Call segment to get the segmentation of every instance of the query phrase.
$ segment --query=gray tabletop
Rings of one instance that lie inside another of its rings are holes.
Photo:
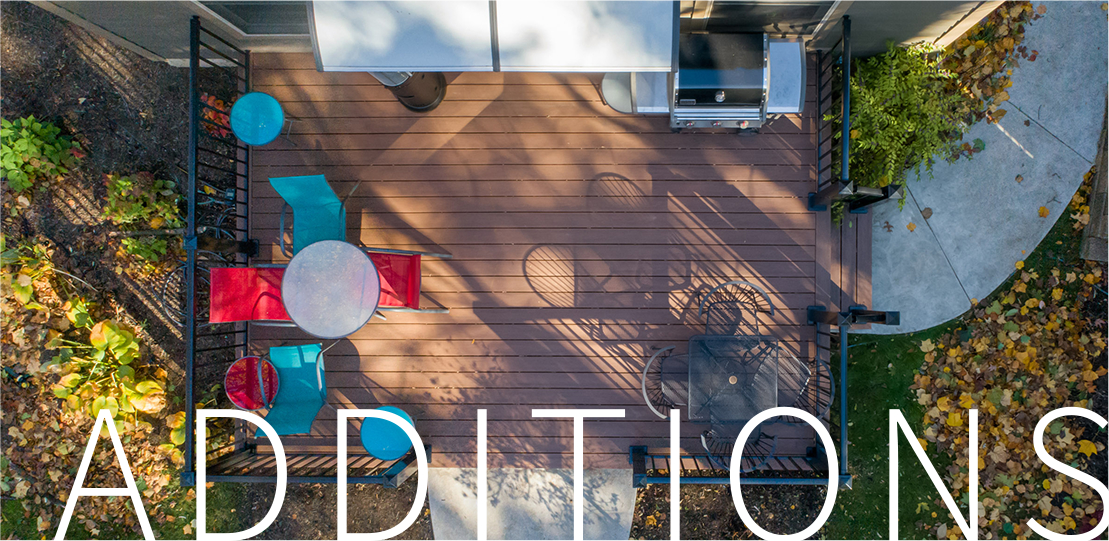
[[[689,370],[689,400],[688,415],[690,420],[717,423],[744,423],[760,412],[777,406],[777,394],[778,344],[776,339],[764,336],[728,336],[700,335],[690,338],[688,346]]]
[[[377,308],[380,295],[380,283],[378,273],[370,258],[362,249],[343,241],[327,240],[314,243],[302,249],[293,257],[285,271],[281,287],[283,304],[292,321],[303,330],[319,338],[338,339],[354,333],[367,323]]]

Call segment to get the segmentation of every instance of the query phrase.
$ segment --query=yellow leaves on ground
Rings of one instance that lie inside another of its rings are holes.
[[[1098,450],[1096,445],[1092,441],[1088,440],[1080,440],[1079,445],[1078,452],[1084,454],[1088,457],[1092,454],[1096,454]]]
[[[915,223],[909,222],[906,227],[910,232],[914,232],[917,227]]]
[[[947,421],[947,425],[953,427],[959,427],[964,425],[961,415],[957,412],[952,411],[948,414]]]
[[[941,412],[948,412],[951,408],[951,401],[950,397],[945,396],[940,398],[937,402],[937,406]]]
[[[1048,210],[1046,206],[1041,206],[1038,211],[1038,215],[1042,218],[1046,218],[1049,214],[1049,208]]]
[[[1019,261],[1018,260],[1015,264],[1015,268],[1019,270],[1024,268],[1025,264],[1023,260]]]
[[[1028,2],[1010,2],[992,13],[973,27],[946,49],[947,55],[941,65],[955,74],[952,85],[970,98],[965,110],[975,121],[985,119],[991,123],[999,121],[1006,113],[997,106],[1010,98],[1006,91],[1012,84],[1010,77],[1014,68],[1020,66],[1017,58],[1035,60],[1035,51],[1031,53],[1022,45],[1026,23],[1039,17]]]
[[[649,527],[653,527],[657,525],[657,519],[654,515],[650,515],[646,517],[644,522],[645,526]]]
[[[969,409],[974,408],[975,402],[971,394],[964,393],[960,399],[959,405],[964,409]]]
[[[935,346],[930,338],[922,342],[920,348],[922,352],[927,353],[932,352],[935,348]]]

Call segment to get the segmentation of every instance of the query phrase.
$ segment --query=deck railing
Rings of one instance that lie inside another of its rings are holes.
[[[842,37],[827,51],[817,51],[816,83],[817,97],[817,191],[808,194],[808,208],[812,211],[827,211],[833,202],[841,201],[846,211],[852,213],[864,213],[869,205],[889,198],[899,191],[901,185],[893,184],[880,188],[860,186],[851,180],[849,168],[850,155],[851,107],[851,20],[846,15],[841,21]],[[835,137],[837,126],[839,130],[839,138]]]
[[[740,474],[741,484],[774,485],[827,485],[828,481],[826,456],[819,448],[815,439],[814,446],[806,456],[776,455],[771,458],[767,467],[750,473]],[[671,457],[665,449],[656,450],[641,446],[632,446],[629,451],[629,460],[632,465],[633,486],[641,488],[651,484],[670,484]],[[705,455],[693,455],[683,454],[680,458],[680,484],[730,484],[730,471],[720,469]]]
[[[214,267],[247,266],[258,251],[258,242],[249,238],[249,213],[250,149],[236,138],[230,128],[230,109],[237,98],[251,91],[250,54],[203,27],[198,17],[190,21],[190,123],[185,241],[186,261],[169,279],[164,295],[168,312],[177,312],[184,327],[186,363],[186,431],[182,485],[195,485],[196,458],[195,407],[228,409],[233,407],[222,387],[226,368],[249,351],[247,323],[207,323],[209,287],[208,270]],[[211,419],[207,428],[206,479],[213,482],[276,482],[276,456],[254,443],[252,426],[226,419]],[[414,451],[398,460],[382,461],[363,454],[352,454],[346,463],[349,484],[380,484],[395,488],[417,470]],[[338,463],[335,453],[286,453],[288,482],[335,483]]]

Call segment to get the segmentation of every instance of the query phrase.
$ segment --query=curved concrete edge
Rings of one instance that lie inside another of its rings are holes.
[[[1032,252],[1062,215],[1095,156],[1106,105],[1106,14],[1097,2],[1049,2],[1046,16],[1029,27],[1023,44],[1040,52],[1036,62],[1024,61],[1014,73],[1010,101],[1000,106],[1008,112],[998,124],[977,123],[963,140],[983,139],[987,149],[970,160],[935,163],[932,178],[910,175],[904,212],[898,212],[896,201],[873,206],[872,308],[901,312],[901,326],[876,326],[858,333],[895,334],[923,330],[956,318],[971,307],[971,299],[984,299],[1015,271],[1014,264]],[[1042,219],[1037,212],[1042,205],[1049,215]],[[931,212],[929,220],[922,217],[925,209]],[[914,232],[905,226],[915,224]]]
[[[536,469],[490,468],[488,472],[487,539],[573,539],[573,471],[569,469]],[[637,491],[632,485],[631,469],[586,469],[583,475],[585,500],[584,507],[584,539],[629,539]],[[475,468],[430,468],[428,494],[435,539],[463,540],[476,538],[477,489]]]

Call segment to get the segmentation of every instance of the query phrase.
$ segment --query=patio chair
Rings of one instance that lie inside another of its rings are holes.
[[[701,434],[701,441],[711,463],[718,469],[730,471],[731,458],[737,436],[742,425],[730,425],[726,426],[714,426]],[[750,436],[743,451],[740,473],[748,473],[764,467],[776,451],[777,436],[769,436],[763,433],[758,427]]]
[[[285,268],[276,267],[244,267],[210,268],[209,323],[218,323],[248,321],[258,325],[289,327],[295,326],[286,312],[281,299],[281,281]]]
[[[655,415],[663,419],[668,419],[670,410],[675,407],[687,405],[685,401],[688,394],[688,378],[689,372],[687,355],[683,354],[677,355],[672,354],[675,346],[669,346],[655,353],[648,361],[644,368],[641,379],[641,391],[646,404]]]
[[[421,278],[421,262],[423,257],[451,258],[451,254],[443,254],[413,251],[383,249],[379,248],[364,248],[377,269],[381,287],[381,294],[378,305],[378,311],[410,312],[421,313],[449,313],[449,309],[420,308]]]
[[[345,202],[360,186],[361,180],[340,200],[322,175],[292,177],[274,177],[268,179],[271,185],[284,201],[279,221],[279,247],[284,255],[291,257],[304,247],[321,240],[346,240],[346,225]],[[291,207],[293,215],[292,247],[287,246],[285,242],[285,231],[286,215]]]
[[[760,336],[758,316],[761,312],[773,317],[775,309],[767,294],[761,287],[745,281],[735,280],[716,286],[703,297],[700,304],[698,315],[705,318],[707,335],[745,336]]]
[[[274,429],[278,435],[306,434],[310,432],[313,423],[319,412],[324,406],[328,406],[324,361],[324,353],[338,342],[334,342],[327,348],[323,348],[322,344],[311,344],[295,346],[276,346],[269,349],[268,359],[278,373],[278,391],[272,402],[272,406],[264,418]],[[255,437],[265,436],[259,429]]]
[[[828,416],[835,394],[835,383],[828,364],[821,360],[816,360],[815,370],[811,370],[805,363],[798,363],[804,366],[804,372],[808,375],[792,403],[782,403],[783,406],[796,408],[811,414],[819,419],[824,419]],[[799,418],[784,417],[779,422],[790,424],[800,424],[804,422]]]

